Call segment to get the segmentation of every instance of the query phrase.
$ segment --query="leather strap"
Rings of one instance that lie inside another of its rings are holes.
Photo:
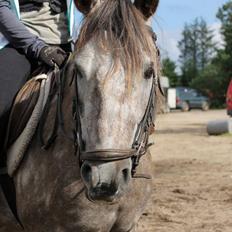
[[[108,162],[117,161],[130,158],[136,154],[136,150],[134,149],[122,150],[110,149],[106,149],[104,150],[97,150],[93,151],[81,152],[80,159],[83,161],[87,160],[90,161],[101,161]]]

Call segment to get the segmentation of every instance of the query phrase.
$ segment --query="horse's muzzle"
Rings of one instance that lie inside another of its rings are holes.
[[[128,186],[131,179],[131,158],[126,160],[119,161],[113,162],[95,162],[85,161],[82,165],[81,169],[81,173],[82,179],[87,188],[89,198],[94,201],[101,201],[112,202],[116,199],[123,195]]]

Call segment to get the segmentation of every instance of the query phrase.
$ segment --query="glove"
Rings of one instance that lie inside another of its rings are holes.
[[[41,49],[39,56],[39,60],[51,67],[54,67],[56,63],[57,66],[58,64],[58,67],[62,67],[66,60],[68,55],[67,55],[65,51],[58,47],[46,46],[45,47]]]

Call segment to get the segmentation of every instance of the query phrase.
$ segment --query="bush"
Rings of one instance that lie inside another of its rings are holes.
[[[212,107],[219,108],[221,108],[225,106],[225,97],[226,91],[224,87],[223,86],[223,82],[224,78],[220,75],[220,68],[215,65],[211,64],[207,66],[206,67],[206,68],[200,72],[199,76],[192,80],[191,84],[190,85],[191,87],[199,90],[209,97],[212,105]]]

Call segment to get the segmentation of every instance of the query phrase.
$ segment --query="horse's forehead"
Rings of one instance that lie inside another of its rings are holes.
[[[93,75],[97,70],[100,64],[99,62],[99,58],[100,54],[96,51],[96,47],[92,42],[88,42],[80,51],[78,51],[75,57],[75,63],[77,67],[77,68],[81,73],[83,75],[88,79],[89,78],[93,76]]]
[[[80,69],[79,71],[85,72],[84,73],[86,78],[88,79],[92,77],[96,77],[96,74],[100,75],[108,72],[112,66],[113,61],[112,54],[108,52],[101,51],[95,43],[94,41],[90,41],[80,50],[82,51],[78,52],[75,58],[75,62],[78,69]]]
[[[82,68],[86,69],[86,67],[91,66],[95,66],[101,69],[103,62],[105,67],[111,66],[113,61],[113,57],[111,53],[109,52],[104,51],[101,49],[96,45],[96,41],[95,41],[92,40],[85,44],[85,46],[79,51],[78,51],[75,57],[75,63]],[[144,60],[144,68],[151,63],[151,58],[144,53],[143,62]]]
[[[91,40],[76,54],[75,61],[77,67],[81,73],[86,79],[88,81],[91,79],[98,79],[98,82],[94,82],[99,84],[102,82],[106,83],[104,79],[110,72],[115,64],[113,58],[112,54],[108,51],[108,52],[104,51],[97,45],[97,41]],[[122,84],[126,82],[125,75],[126,71],[121,64],[119,59],[119,63],[117,63],[117,72],[113,72],[113,78],[107,78],[108,80],[112,79],[115,83]],[[136,71],[136,73],[130,74],[133,76],[132,81],[138,82],[138,79],[141,79],[141,76],[145,70],[151,66],[151,58],[144,53],[143,58],[143,63],[141,67],[141,72]]]

